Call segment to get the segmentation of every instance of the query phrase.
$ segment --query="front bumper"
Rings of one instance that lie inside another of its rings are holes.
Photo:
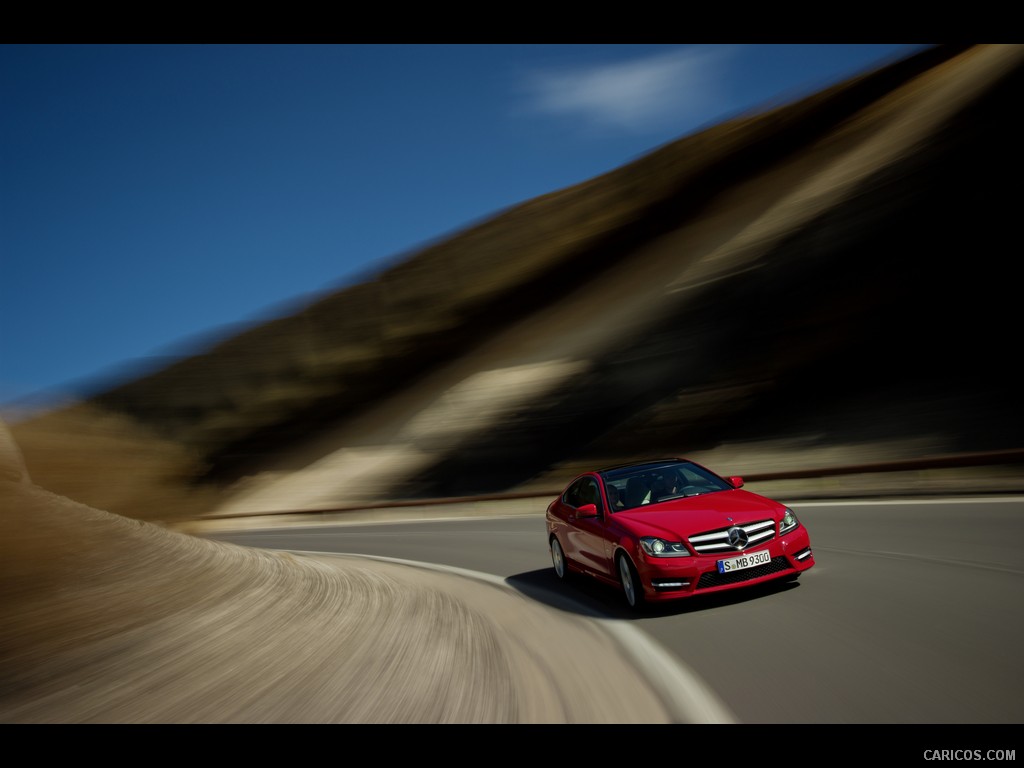
[[[705,594],[745,587],[795,575],[807,570],[815,564],[807,530],[801,525],[794,530],[763,545],[755,545],[742,551],[730,552],[729,557],[751,552],[759,552],[767,549],[771,558],[769,563],[727,573],[718,573],[718,562],[724,555],[706,555],[678,558],[654,558],[642,553],[634,558],[644,589],[646,599],[653,602],[680,599],[699,594]]]

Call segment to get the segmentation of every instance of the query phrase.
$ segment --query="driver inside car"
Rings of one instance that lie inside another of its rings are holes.
[[[650,497],[651,503],[656,502],[662,499],[678,495],[680,485],[678,474],[673,470],[669,470],[662,473],[652,486]]]
[[[624,504],[616,487],[610,483],[606,483],[606,489],[610,508],[612,512],[624,509]]]

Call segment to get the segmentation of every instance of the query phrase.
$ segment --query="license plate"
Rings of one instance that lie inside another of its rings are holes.
[[[772,560],[768,550],[763,550],[746,554],[736,557],[717,561],[717,566],[718,572],[722,574],[766,564]]]

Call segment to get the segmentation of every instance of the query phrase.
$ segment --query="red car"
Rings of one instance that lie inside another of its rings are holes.
[[[754,585],[777,579],[793,580],[815,564],[808,533],[788,506],[742,489],[742,477],[723,478],[691,460],[674,458],[616,466],[578,475],[545,511],[549,547],[556,576],[563,579],[576,572],[621,588],[629,605],[638,609],[648,602],[667,601]]]

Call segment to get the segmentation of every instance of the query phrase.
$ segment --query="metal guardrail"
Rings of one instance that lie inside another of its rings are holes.
[[[942,455],[904,460],[775,472],[743,474],[744,483],[851,475],[935,469],[1024,464],[1024,449]],[[491,501],[505,501],[536,498],[553,498],[562,492],[563,488],[541,490],[420,499],[378,501],[324,508],[282,511],[222,513],[203,516],[207,520],[270,515],[312,514],[444,505]]]

